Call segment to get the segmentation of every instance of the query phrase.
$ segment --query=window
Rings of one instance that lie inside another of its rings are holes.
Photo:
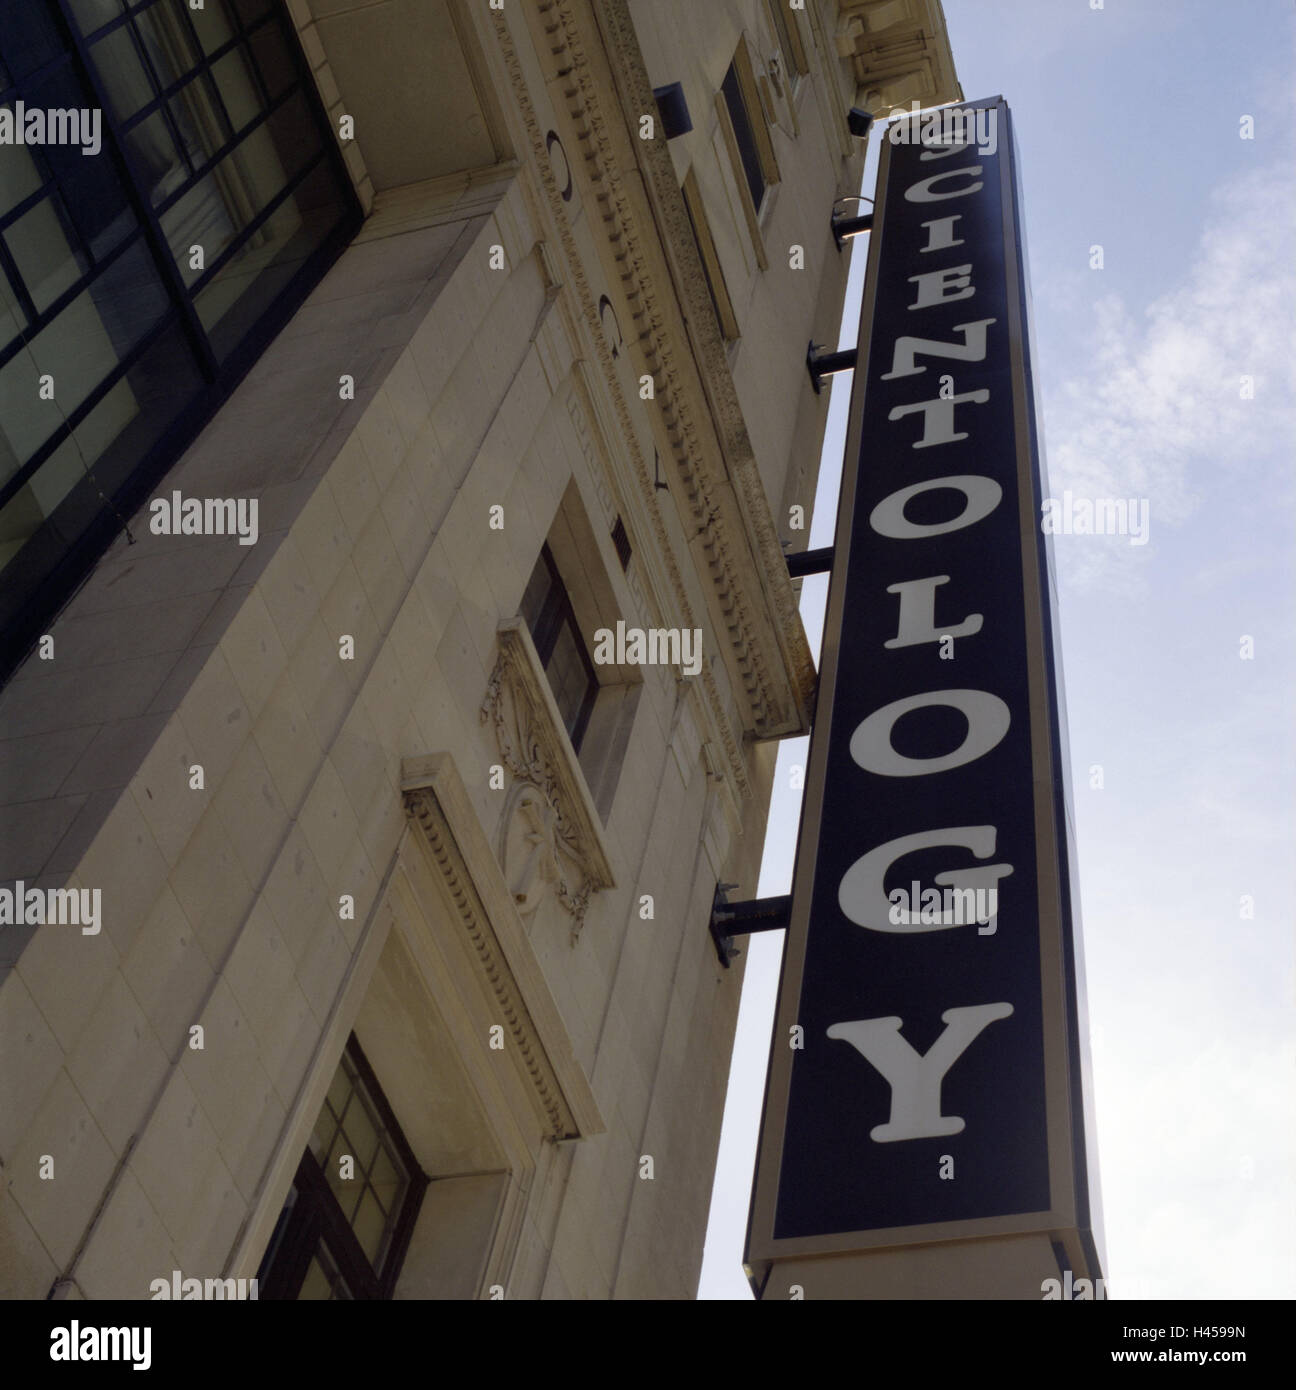
[[[258,1274],[260,1298],[287,1300],[371,1300],[390,1299],[428,1183],[352,1033],[326,1097]]]
[[[731,63],[722,86],[722,92],[729,114],[737,144],[741,165],[755,208],[759,211],[766,187],[765,175],[757,145],[753,120],[743,93],[736,65]],[[756,119],[764,119],[758,114]]]
[[[695,173],[691,168],[683,184],[682,191],[695,243],[704,269],[711,302],[717,318],[722,336],[727,343],[740,337],[738,325],[704,207]]]
[[[284,6],[271,0],[208,0],[201,10],[163,0],[0,0],[0,109],[9,120],[23,110],[25,143],[5,144],[0,165],[0,679],[11,669],[141,502],[360,225],[360,211]],[[61,113],[42,144],[44,112]]]
[[[788,0],[769,0],[769,6],[779,44],[789,74],[803,75],[810,71],[804,48],[800,40],[795,13],[788,7]]]
[[[576,621],[568,595],[549,547],[546,542],[523,595],[521,609],[574,749],[579,753],[599,688],[599,683]]]

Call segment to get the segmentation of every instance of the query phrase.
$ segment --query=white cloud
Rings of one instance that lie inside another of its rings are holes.
[[[1107,295],[1093,304],[1089,369],[1045,397],[1045,421],[1051,494],[1093,498],[1148,498],[1153,547],[1131,546],[1125,537],[1060,537],[1055,543],[1062,580],[1079,585],[1103,583],[1128,591],[1155,544],[1159,528],[1183,525],[1200,504],[1200,485],[1224,469],[1242,478],[1260,473],[1289,458],[1296,422],[1292,324],[1296,319],[1296,280],[1291,271],[1290,248],[1296,241],[1296,191],[1287,175],[1270,169],[1249,171],[1226,182],[1216,191],[1195,258],[1179,286],[1136,314],[1118,294]],[[1254,380],[1254,400],[1242,398],[1242,377]]]

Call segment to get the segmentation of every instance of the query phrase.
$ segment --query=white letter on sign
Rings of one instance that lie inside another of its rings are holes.
[[[940,913],[938,921],[923,923],[916,902],[912,912],[905,910],[892,919],[890,902],[885,890],[886,872],[903,856],[924,849],[960,846],[969,850],[979,859],[989,858],[995,851],[997,827],[985,825],[953,827],[906,835],[878,846],[858,859],[842,878],[837,899],[842,912],[850,921],[868,929],[903,935],[947,929],[968,923],[966,915],[961,922],[957,912]],[[998,863],[938,873],[933,881],[957,890],[993,889],[999,880],[1013,874],[1013,865]]]
[[[924,433],[920,440],[914,441],[911,446],[915,449],[932,447],[968,438],[967,432],[956,432],[954,428],[954,405],[962,403],[984,404],[989,398],[989,390],[982,389],[971,392],[919,402],[893,408],[887,417],[891,422],[921,410],[924,416]]]
[[[869,524],[876,533],[892,539],[907,540],[938,536],[975,524],[993,512],[1002,498],[1002,488],[995,480],[979,475],[954,475],[917,483],[891,494],[878,503],[870,515]],[[949,521],[937,523],[913,523],[905,515],[905,507],[912,498],[926,492],[940,489],[950,489],[962,492],[967,502],[963,512]]]
[[[850,739],[850,755],[861,769],[883,776],[906,777],[945,771],[971,762],[992,750],[1002,739],[1010,726],[1010,712],[1005,702],[989,692],[971,689],[957,689],[922,693],[897,700],[875,711],[860,723]],[[891,741],[891,733],[896,722],[905,714],[930,705],[946,705],[957,709],[967,718],[968,730],[961,744],[950,753],[930,758],[910,758],[896,752]]]
[[[951,638],[974,635],[982,629],[983,615],[976,613],[969,615],[962,623],[937,629],[935,625],[935,588],[950,581],[950,575],[938,575],[898,583],[887,586],[887,593],[900,594],[900,610],[897,636],[884,642],[884,648],[892,649],[940,641],[947,637]]]
[[[925,372],[926,367],[915,365],[916,353],[965,361],[983,361],[986,355],[986,328],[996,322],[993,317],[952,326],[952,332],[964,334],[964,342],[960,344],[907,336],[898,337],[894,345],[892,371],[882,374],[880,379],[887,380]],[[929,304],[940,302],[939,298],[926,298],[920,292],[920,302],[910,308],[925,307]],[[970,266],[953,268],[955,271],[970,270]],[[952,295],[944,298],[954,299],[966,296]],[[950,272],[935,272],[938,277]],[[921,281],[926,277],[910,277]],[[894,412],[889,418],[897,418]]]
[[[975,292],[970,279],[972,268],[970,263],[908,277],[909,282],[918,285],[917,301],[909,306],[910,311],[918,310],[971,297]]]
[[[893,1017],[834,1024],[827,1029],[828,1037],[847,1041],[878,1070],[891,1087],[890,1123],[874,1127],[869,1134],[876,1143],[953,1135],[965,1129],[963,1118],[941,1115],[940,1091],[945,1074],[989,1023],[1013,1014],[1013,1005],[1003,1002],[948,1010],[941,1015],[946,1028],[925,1056],[918,1054],[899,1033],[903,1020]]]
[[[904,194],[906,201],[919,202],[928,202],[945,200],[968,195],[979,191],[983,186],[982,182],[976,181],[966,187],[952,192],[938,193],[932,191],[932,186],[937,183],[963,175],[971,177],[982,173],[982,166],[976,165],[961,169],[948,171],[931,176],[909,187]]]

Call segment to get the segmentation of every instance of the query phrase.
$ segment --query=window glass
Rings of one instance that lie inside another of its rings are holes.
[[[20,81],[34,71],[57,57],[62,50],[62,41],[57,26],[46,5],[28,0],[0,0],[0,32],[5,36],[0,54],[5,72],[4,82]]]
[[[120,0],[69,0],[70,9],[83,34],[89,35],[120,15],[123,11],[124,7]],[[32,4],[32,0],[15,0],[16,4],[26,8],[41,8]]]
[[[0,596],[0,678],[4,678],[120,528],[119,490],[134,500],[163,475],[263,344],[273,324],[312,287],[305,266],[321,273],[360,222],[360,212],[283,5],[208,0],[200,11],[168,0],[125,6],[115,0],[68,0],[68,12],[83,38],[74,42],[45,0],[0,0],[0,79],[6,104],[75,114],[78,126],[65,143],[6,148],[0,156],[0,509],[6,592]],[[41,399],[40,375],[53,377],[54,399]]]
[[[765,178],[756,145],[752,122],[742,91],[736,67],[731,63],[724,80],[722,91],[730,116],[738,146],[741,164],[755,207],[760,208],[765,189]]]
[[[145,69],[137,41],[130,25],[126,24],[112,31],[94,43],[90,51],[96,68],[102,75],[103,84],[113,113],[120,122],[127,120],[153,101],[157,93]]]
[[[389,1297],[426,1182],[353,1037],[333,1078],[259,1274],[264,1297],[302,1299]]]
[[[542,550],[521,600],[520,613],[527,623],[538,655],[574,749],[578,751],[599,686],[567,594],[547,543]]]

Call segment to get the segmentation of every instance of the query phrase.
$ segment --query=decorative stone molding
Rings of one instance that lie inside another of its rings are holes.
[[[492,1004],[491,1017],[499,1019],[550,1138],[568,1139],[602,1133],[606,1128],[586,1074],[574,1054],[571,1040],[452,757],[443,753],[402,761],[402,791],[406,814],[427,851],[425,859],[449,913],[450,923],[470,958],[476,962],[485,994]]]
[[[857,86],[864,90],[863,106],[876,111],[916,100],[922,108],[962,99],[962,91],[957,79],[943,14],[931,0],[840,0],[835,42],[839,56],[850,60]]]
[[[629,522],[631,515],[656,541],[662,575],[674,608],[668,620],[663,613],[653,614],[651,626],[701,627],[658,506],[654,465],[639,448],[629,404],[617,380],[617,368],[598,321],[597,300],[584,269],[584,258],[576,243],[562,189],[546,156],[545,133],[538,120],[505,13],[492,9],[489,14],[513,94],[515,107],[524,122],[546,205],[546,222],[555,228],[565,264],[563,276],[580,319],[585,323],[597,366],[615,413],[616,437],[628,467],[607,480],[618,500],[627,474],[638,494],[633,510],[617,506]],[[705,692],[708,723],[724,753],[726,771],[740,797],[751,795],[751,781],[741,745],[742,732],[735,729],[711,666],[705,663],[700,679]],[[585,176],[598,188],[606,176],[589,144],[591,133],[582,113],[576,112],[574,140],[585,166]],[[565,49],[555,48],[552,57],[561,66],[566,63]],[[734,688],[747,691],[751,679],[745,676]],[[546,46],[554,37],[545,16]],[[615,241],[616,227],[609,227],[608,236]],[[528,179],[519,180],[524,191],[528,190]],[[731,625],[725,624],[726,636],[732,638]]]
[[[512,792],[500,832],[499,861],[517,905],[524,913],[534,911],[546,883],[572,918],[571,941],[576,944],[592,894],[615,885],[596,809],[524,620],[514,618],[503,622],[498,629],[499,653],[480,712],[482,722],[492,722],[503,765],[526,790]]]
[[[613,248],[644,368],[654,377],[656,402],[696,531],[695,553],[701,572],[710,579],[718,615],[717,636],[728,644],[727,656],[746,727],[759,737],[782,737],[806,729],[815,671],[779,539],[710,303],[705,273],[694,247],[687,212],[665,141],[628,140],[626,131],[637,128],[638,114],[653,109],[652,91],[626,0],[606,0],[593,8],[596,30],[583,32],[584,7],[571,0],[541,0],[548,42],[562,72],[561,93],[577,133],[605,235]],[[611,89],[590,49],[592,41],[613,68]],[[659,241],[668,241],[681,284],[677,287]]]
[[[636,358],[635,371],[653,374],[664,428],[683,487],[673,490],[694,521],[694,555],[701,574],[711,582],[709,623],[698,620],[661,514],[652,463],[637,442],[637,427],[598,324],[598,293],[589,285],[557,182],[543,157],[545,134],[538,121],[505,14],[490,12],[518,111],[525,124],[546,198],[546,220],[555,226],[566,262],[565,272],[614,410],[618,447],[637,493],[634,520],[653,535],[670,613],[665,624],[711,628],[721,646],[741,722],[738,729],[713,673],[705,667],[701,678],[707,699],[707,715],[738,795],[751,794],[750,778],[740,743],[745,731],[769,738],[805,729],[815,674],[774,524],[749,442],[734,455],[747,463],[727,471],[715,431],[747,440],[721,345],[716,345],[732,408],[720,422],[707,402],[705,373],[691,357],[687,325],[680,311],[655,220],[656,208],[644,201],[633,145],[652,146],[669,166],[663,142],[630,142],[615,86],[633,72],[640,109],[651,110],[652,98],[628,11],[614,4],[625,57],[609,75],[604,49],[616,48],[599,29],[609,16],[568,0],[540,0],[535,11],[524,12],[554,78],[548,90],[571,124],[562,135],[585,190],[592,190],[591,228],[600,227],[614,253],[630,323],[627,343]],[[669,234],[686,238],[688,217],[675,187],[676,217]],[[695,280],[700,303],[709,303],[700,265]],[[674,367],[681,347],[687,364]]]

